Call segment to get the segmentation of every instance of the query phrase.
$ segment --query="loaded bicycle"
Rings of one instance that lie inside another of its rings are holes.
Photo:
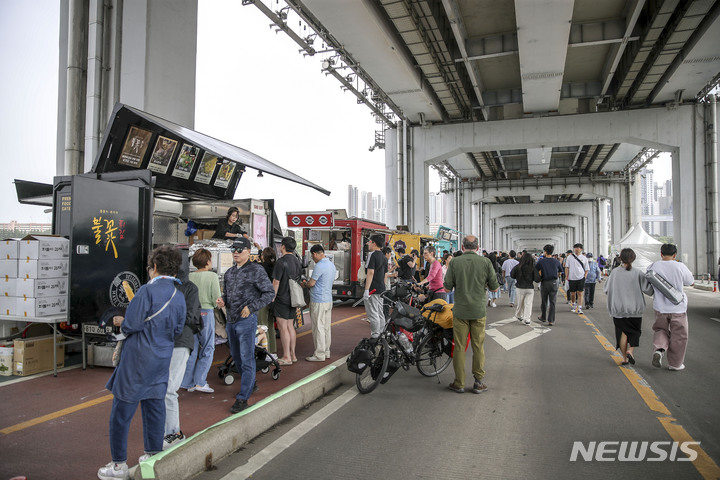
[[[392,303],[392,308],[388,316],[383,330],[377,338],[366,338],[361,340],[347,359],[348,370],[356,374],[356,385],[360,393],[370,393],[380,384],[386,383],[398,369],[408,370],[414,364],[421,374],[428,377],[437,376],[447,368],[452,360],[452,334],[434,322],[433,318],[449,307],[439,303],[425,306],[419,309],[394,298],[392,292],[381,293],[383,300]],[[412,342],[408,335],[413,335]]]

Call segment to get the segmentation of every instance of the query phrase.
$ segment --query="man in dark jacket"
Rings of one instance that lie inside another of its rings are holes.
[[[226,271],[224,278],[224,292],[222,298],[218,300],[218,307],[227,309],[227,325],[228,343],[235,363],[241,374],[240,390],[231,409],[231,413],[237,413],[247,408],[249,396],[251,395],[256,376],[255,347],[255,339],[257,328],[257,314],[260,309],[270,303],[275,295],[274,288],[262,266],[250,260],[251,242],[241,236],[233,244],[231,248],[235,265]]]
[[[181,333],[176,336],[170,366],[168,384],[165,399],[166,415],[163,448],[164,449],[185,439],[180,427],[178,396],[177,392],[182,382],[188,359],[194,345],[194,335],[202,329],[202,322],[200,313],[201,309],[197,286],[188,279],[188,271],[187,258],[183,258],[183,264],[178,273],[177,277],[182,283],[176,285],[176,289],[184,295],[187,310],[185,324]]]

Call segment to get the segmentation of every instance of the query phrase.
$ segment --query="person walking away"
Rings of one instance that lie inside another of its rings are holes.
[[[505,278],[505,283],[509,298],[509,303],[512,308],[516,305],[516,280],[511,275],[512,270],[517,266],[519,262],[516,258],[516,252],[512,249],[509,253],[509,258],[502,263],[501,269]]]
[[[283,351],[283,356],[277,361],[281,365],[290,365],[298,361],[295,351],[296,343],[296,334],[294,323],[296,316],[296,307],[292,306],[289,283],[290,279],[296,280],[300,278],[301,264],[295,254],[296,242],[293,237],[282,237],[280,248],[280,256],[277,261],[273,273],[273,286],[275,293],[273,310],[280,333],[280,338]]]
[[[598,263],[594,261],[592,253],[588,253],[586,257],[588,261],[588,272],[585,278],[584,294],[585,302],[585,309],[594,308],[594,298],[596,282],[602,282],[601,274],[601,270]]]
[[[426,277],[423,281],[419,282],[415,288],[419,290],[421,286],[427,284],[429,292],[428,297],[431,300],[440,298],[447,302],[448,298],[446,290],[443,287],[443,282],[442,267],[435,257],[435,248],[432,246],[427,246],[423,251],[423,257],[428,266],[427,268],[428,272]]]
[[[408,282],[414,281],[413,280],[416,265],[414,257],[405,254],[405,250],[403,247],[399,247],[396,251],[401,258],[398,263],[398,278]]]
[[[541,301],[541,312],[538,321],[543,322],[547,321],[549,326],[553,326],[555,322],[556,300],[559,275],[564,271],[559,260],[553,257],[554,246],[550,244],[544,245],[544,256],[537,260],[536,267],[541,279],[540,287]]]
[[[472,365],[473,382],[472,392],[478,394],[486,391],[488,387],[483,381],[485,374],[484,365],[485,361],[484,346],[486,319],[485,291],[498,291],[499,286],[495,270],[488,258],[478,255],[478,240],[476,236],[468,235],[463,238],[462,247],[463,254],[451,261],[445,279],[444,286],[446,290],[455,289],[455,301],[453,309],[453,333],[455,349],[453,356],[453,366],[455,373],[455,379],[447,388],[457,393],[464,393],[464,386],[466,378],[465,365],[465,348],[469,336],[473,354]]]
[[[621,350],[622,360],[622,365],[635,364],[633,353],[634,348],[639,346],[639,339],[641,335],[642,318],[645,308],[644,294],[653,295],[653,289],[643,273],[638,269],[632,268],[632,264],[636,258],[635,252],[629,248],[625,248],[620,252],[621,268],[613,269],[604,288],[607,298],[607,307],[615,325],[616,349]]]
[[[177,392],[187,371],[188,359],[198,348],[197,335],[204,330],[203,323],[210,321],[201,317],[201,305],[197,285],[189,279],[186,265],[184,261],[178,272],[177,277],[181,283],[175,285],[176,289],[182,293],[186,304],[186,316],[185,325],[181,333],[176,337],[170,365],[168,383],[165,398],[166,415],[164,433],[163,450],[182,441],[185,437],[180,428],[178,396]],[[214,331],[214,316],[212,316],[213,326]]]
[[[332,289],[336,274],[336,266],[325,255],[322,245],[316,243],[310,250],[312,259],[315,264],[311,278],[305,282],[305,287],[310,288],[310,313],[312,320],[312,332],[314,347],[314,355],[306,357],[306,361],[315,362],[321,362],[330,359],[331,335],[331,318],[333,302]]]
[[[214,356],[215,346],[215,332],[214,309],[221,294],[218,275],[212,271],[212,254],[209,250],[202,248],[193,253],[192,261],[197,270],[189,274],[190,281],[197,286],[200,300],[200,311],[203,327],[194,339],[194,346],[188,360],[181,386],[191,392],[214,393],[214,389],[208,385],[207,378]]]
[[[145,454],[138,461],[144,460],[148,456],[162,451],[164,426],[166,413],[164,399],[166,394],[175,337],[182,332],[186,319],[186,305],[182,295],[177,295],[175,285],[177,272],[182,261],[179,251],[167,246],[154,249],[148,258],[148,270],[150,281],[139,289],[128,306],[124,317],[116,317],[122,333],[126,336],[118,364],[105,387],[114,394],[109,421],[109,438],[112,461],[98,470],[98,477],[102,480],[119,478],[128,479],[127,452],[127,443],[130,424],[139,404],[141,405]]]
[[[384,236],[380,234],[376,234],[371,236],[367,242],[368,250],[371,253],[367,263],[366,271],[365,288],[363,296],[366,313],[367,318],[370,324],[372,338],[377,338],[384,328],[385,322],[383,307],[383,300],[380,294],[385,291],[384,278],[387,271],[387,261],[381,250],[385,241]]]
[[[242,236],[234,242],[231,248],[234,265],[224,273],[224,295],[216,302],[219,308],[226,308],[228,342],[232,356],[238,371],[241,375],[240,390],[230,411],[234,414],[248,408],[248,400],[255,384],[256,371],[255,352],[255,343],[257,328],[257,312],[272,301],[275,291],[263,268],[258,264],[250,261],[251,242]]]
[[[582,253],[583,246],[580,242],[573,245],[573,251],[570,255],[566,257],[565,266],[566,276],[568,283],[572,307],[571,311],[574,313],[582,314],[582,307],[585,278],[589,269],[587,258]]]
[[[531,316],[532,304],[534,296],[534,284],[541,281],[541,277],[535,267],[535,262],[531,254],[524,253],[521,257],[517,265],[511,270],[510,274],[513,284],[517,282],[517,303],[515,315],[518,320],[528,325],[531,323]],[[513,250],[510,253],[512,259]],[[509,263],[509,259],[504,263]]]
[[[496,300],[500,298],[501,294],[499,289],[492,291],[488,289],[486,293],[488,301],[487,305],[493,308],[497,307]],[[490,261],[494,271],[496,272],[496,279],[499,285],[500,280],[501,279],[497,278],[500,271],[499,267],[497,263],[497,256],[496,252],[491,252],[487,257]]]
[[[275,318],[273,312],[273,307],[272,303],[259,310],[258,314],[258,324],[267,327],[267,333],[266,331],[268,345],[267,350],[276,357],[277,347],[277,342],[275,324]],[[265,247],[262,251],[260,264],[266,272],[271,282],[272,276],[276,261],[276,255],[275,250],[271,247]]]
[[[663,356],[667,353],[668,370],[678,371],[685,369],[684,360],[687,347],[688,333],[687,305],[688,301],[687,296],[683,291],[683,285],[690,286],[694,284],[694,277],[686,265],[676,260],[677,248],[674,244],[663,244],[660,249],[661,260],[653,263],[647,268],[663,276],[672,286],[683,294],[683,300],[678,305],[674,304],[661,293],[658,289],[654,287],[654,295],[653,306],[655,313],[653,344],[654,350],[652,361],[653,366],[661,369]]]
[[[601,253],[597,259],[598,267],[600,271],[600,276],[602,277],[605,273],[605,269],[607,265],[607,261],[603,255]]]

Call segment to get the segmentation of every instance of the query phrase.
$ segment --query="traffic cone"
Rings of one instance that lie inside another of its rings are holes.
[[[714,284],[713,292],[717,292],[717,281],[715,281]]]

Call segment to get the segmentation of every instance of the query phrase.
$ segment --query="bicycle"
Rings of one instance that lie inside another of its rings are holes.
[[[366,394],[371,392],[380,384],[385,384],[400,367],[407,371],[413,364],[423,376],[439,376],[451,363],[452,341],[448,339],[443,329],[430,320],[430,316],[443,310],[443,306],[435,304],[421,310],[398,300],[393,300],[389,291],[382,294],[384,300],[393,302],[394,308],[386,320],[384,329],[377,338],[366,338],[360,341],[347,360],[348,369],[356,375],[356,385],[360,393]],[[412,333],[418,332],[412,344],[403,330]],[[428,311],[428,318],[422,315]],[[443,354],[448,357],[443,359]]]

